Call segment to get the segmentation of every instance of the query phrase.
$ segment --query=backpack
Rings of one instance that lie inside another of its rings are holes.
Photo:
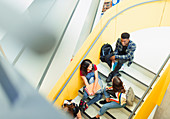
[[[112,53],[113,51],[112,46],[111,45],[107,43],[108,44],[104,44],[101,48],[100,53],[100,60],[103,62],[107,62],[105,60],[105,56],[106,56]]]
[[[130,87],[129,88],[126,95],[126,104],[129,106],[133,106],[133,103],[135,96],[133,89]]]

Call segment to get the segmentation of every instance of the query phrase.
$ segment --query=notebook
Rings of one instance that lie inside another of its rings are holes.
[[[92,95],[92,91],[94,84],[94,83],[91,84],[85,87],[85,89],[88,94],[88,95]],[[97,87],[95,91],[95,94],[98,90],[102,89],[101,88],[99,84],[100,83],[97,83]]]

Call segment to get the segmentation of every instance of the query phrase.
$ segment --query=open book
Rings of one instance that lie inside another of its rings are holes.
[[[85,89],[88,94],[88,95],[92,95],[93,93],[92,92],[94,85],[94,83],[91,84],[85,87]],[[99,83],[97,83],[96,89],[94,93],[95,93],[102,88],[100,87]]]

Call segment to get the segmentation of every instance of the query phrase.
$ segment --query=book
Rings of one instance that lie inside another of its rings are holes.
[[[94,83],[91,84],[85,87],[85,89],[88,94],[88,95],[92,95],[93,93],[92,92],[94,85]],[[100,87],[99,83],[97,83],[96,89],[94,93],[94,94],[99,90],[102,88]]]

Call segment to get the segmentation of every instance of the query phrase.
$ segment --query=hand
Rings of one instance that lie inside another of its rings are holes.
[[[106,98],[106,102],[110,102],[110,98]]]
[[[92,91],[93,95],[95,94],[95,89],[94,87]]]
[[[91,95],[90,93],[91,96],[95,94],[95,91],[93,87],[92,91]]]
[[[115,56],[113,56],[109,58],[111,59],[109,60],[113,60],[111,61],[115,62]]]
[[[93,92],[89,95],[93,96],[95,94]]]
[[[107,91],[109,88],[108,86],[105,87]]]

